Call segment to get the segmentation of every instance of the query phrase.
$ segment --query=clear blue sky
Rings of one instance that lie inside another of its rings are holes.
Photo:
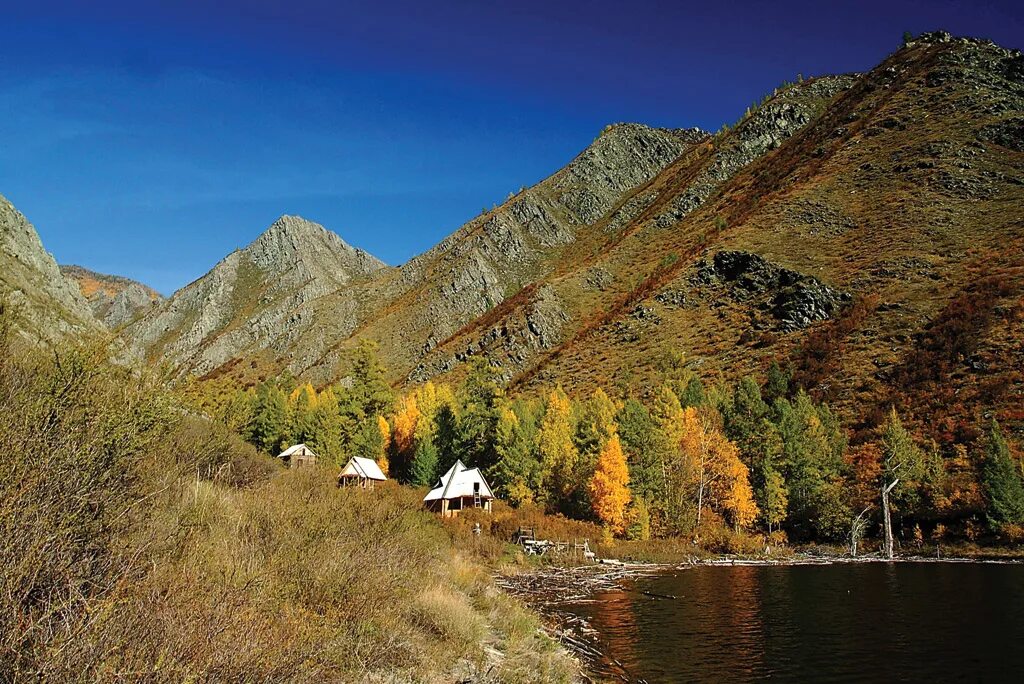
[[[611,121],[716,129],[785,78],[868,69],[897,47],[903,31],[945,30],[990,38],[1010,47],[1024,47],[1024,13],[1019,2],[707,2],[689,6],[680,2],[428,2],[316,0],[66,2],[0,0],[0,191],[28,216],[59,261],[137,278],[167,293],[200,276],[232,249],[247,244],[282,212],[307,216],[392,264],[403,263],[518,187],[532,184],[564,164]]]

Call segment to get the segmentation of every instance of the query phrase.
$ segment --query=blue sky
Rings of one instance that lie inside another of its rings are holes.
[[[1010,47],[1024,47],[1024,13],[1015,2],[757,2],[689,4],[677,2],[431,2],[307,0],[230,2],[0,2],[4,38],[0,42],[0,191],[31,219],[58,261],[137,278],[167,294],[200,276],[227,253],[250,242],[281,213],[301,214],[392,264],[402,263],[521,186],[536,182],[567,162],[608,123],[622,121],[716,129],[784,79],[870,68],[898,46],[902,32],[936,29],[987,37]]]

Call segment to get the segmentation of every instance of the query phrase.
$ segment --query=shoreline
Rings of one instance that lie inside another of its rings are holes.
[[[633,679],[624,666],[606,653],[599,632],[585,619],[564,609],[565,605],[595,602],[594,595],[606,591],[635,591],[655,599],[676,600],[675,596],[662,595],[626,586],[629,581],[669,572],[705,567],[782,566],[816,566],[883,563],[1023,564],[1024,558],[953,556],[949,557],[901,556],[891,560],[872,554],[857,557],[795,553],[784,557],[772,558],[718,556],[706,558],[690,558],[672,562],[646,562],[605,559],[592,564],[569,566],[552,565],[529,568],[507,568],[494,574],[494,581],[500,590],[519,600],[540,617],[544,632],[580,663],[580,676],[585,683],[607,679],[629,681]]]

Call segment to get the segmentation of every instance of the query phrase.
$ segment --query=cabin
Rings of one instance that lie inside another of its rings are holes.
[[[278,455],[291,469],[315,465],[318,459],[317,455],[303,443],[294,445],[285,450]]]
[[[454,517],[464,510],[472,508],[481,509],[490,512],[492,508],[492,502],[495,498],[492,491],[478,468],[468,468],[458,459],[455,464],[440,478],[435,486],[424,498],[424,504],[427,509],[440,514],[443,517]]]
[[[338,486],[343,487],[353,486],[365,489],[373,489],[375,482],[387,481],[387,478],[374,460],[361,457],[352,457],[344,467],[339,476]]]

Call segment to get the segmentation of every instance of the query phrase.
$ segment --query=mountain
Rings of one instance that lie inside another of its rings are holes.
[[[846,409],[894,398],[924,407],[938,395],[920,390],[932,366],[950,370],[942,395],[953,393],[968,411],[1008,408],[1024,394],[1021,300],[1024,283],[1024,61],[1020,53],[984,41],[934,33],[915,38],[868,73],[815,78],[782,85],[714,137],[696,129],[655,129],[631,123],[611,126],[563,169],[467,223],[428,252],[395,269],[365,257],[368,268],[282,279],[264,267],[250,266],[246,251],[236,253],[126,331],[148,357],[175,359],[184,373],[230,373],[242,380],[285,369],[321,383],[344,374],[346,352],[366,339],[375,342],[397,385],[443,376],[459,376],[466,358],[483,354],[502,367],[506,381],[523,390],[557,384],[582,392],[602,383],[643,389],[680,360],[710,378],[761,372],[772,359],[793,366],[803,384]],[[304,235],[291,253],[318,253],[318,231]]]
[[[575,251],[554,276],[532,284],[526,296],[511,299],[432,350],[408,376],[411,381],[454,371],[468,354],[485,354],[504,367],[511,382],[522,389],[558,383],[579,392],[601,384],[645,387],[662,374],[674,349],[708,379],[762,371],[773,358],[793,365],[801,382],[851,415],[892,400],[926,416],[937,407],[963,406],[963,417],[975,419],[994,410],[1016,421],[1024,389],[1024,59],[1020,53],[983,41],[933,33],[917,38],[865,75],[810,80],[783,88],[733,127],[667,169],[649,185],[656,198],[635,220]],[[561,315],[545,318],[548,335],[557,342],[543,349],[527,343],[536,313],[555,302]]]
[[[394,368],[417,362],[421,354],[531,281],[551,271],[582,230],[614,207],[624,216],[640,205],[620,206],[633,190],[655,176],[683,152],[708,136],[700,130],[659,130],[631,123],[610,127],[568,166],[536,186],[520,191],[494,210],[481,214],[429,251],[399,268],[390,268],[361,251],[353,249],[325,228],[296,217],[284,217],[246,249],[231,255],[200,280],[177,292],[164,305],[124,331],[141,357],[171,360],[185,371],[202,375],[237,365],[239,373],[254,365],[236,363],[244,357],[262,368],[285,369],[326,382],[337,373],[346,348],[367,335],[375,338]]]
[[[75,282],[88,302],[94,315],[109,328],[117,328],[133,320],[163,301],[163,296],[148,286],[121,276],[102,274],[74,265],[61,265],[60,270],[65,278]]]
[[[0,300],[13,307],[16,311],[18,331],[30,343],[51,343],[66,338],[97,331],[99,327],[77,287],[65,279],[52,255],[46,252],[34,227],[6,198],[0,195]]]
[[[169,361],[177,367],[204,374],[240,356],[281,355],[295,345],[303,330],[309,326],[313,302],[327,294],[350,285],[389,267],[364,251],[352,247],[320,225],[295,216],[282,216],[248,246],[229,255],[204,276],[178,291],[165,302],[127,327],[125,337],[134,346],[135,354],[151,360]]]

